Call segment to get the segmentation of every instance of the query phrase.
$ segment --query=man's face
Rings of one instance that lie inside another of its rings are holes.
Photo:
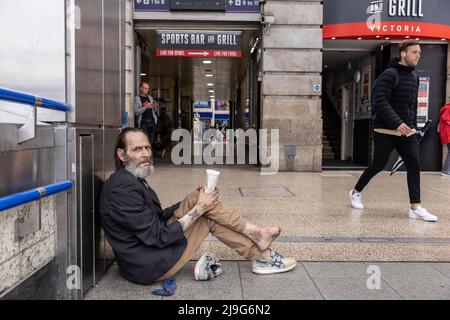
[[[151,147],[146,135],[140,132],[130,132],[126,134],[127,147],[126,151],[122,149],[118,149],[118,157],[122,160],[126,170],[133,174],[137,178],[145,179],[147,177],[152,174],[154,170],[152,156]]]
[[[142,96],[144,96],[148,95],[150,88],[151,87],[147,84],[145,82],[140,88],[140,95]]]
[[[406,48],[406,51],[402,51],[401,54],[401,58],[405,65],[409,66],[410,67],[416,67],[419,62],[421,52],[420,45],[414,45]]]

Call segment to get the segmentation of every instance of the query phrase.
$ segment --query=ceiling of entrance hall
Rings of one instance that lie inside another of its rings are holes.
[[[382,40],[324,40],[323,45],[323,65],[328,67],[326,69],[330,70],[338,68],[342,68],[343,65],[347,65],[347,63],[351,61],[362,57],[368,55],[371,51],[385,43],[388,41]]]
[[[259,32],[250,30],[242,31],[241,47],[242,53],[242,58],[188,58],[156,57],[156,30],[135,30],[146,44],[146,48],[145,53],[150,57],[150,77],[167,77],[172,79],[176,82],[180,79],[182,84],[182,96],[190,96],[197,101],[206,101],[211,99],[209,90],[214,89],[215,100],[229,99],[233,97],[237,85],[243,78],[245,74],[250,55],[250,50]],[[211,60],[212,64],[204,64],[203,60]],[[214,83],[213,87],[207,86],[208,83]],[[212,77],[206,77],[207,74],[212,74]],[[148,72],[146,69],[141,72]]]

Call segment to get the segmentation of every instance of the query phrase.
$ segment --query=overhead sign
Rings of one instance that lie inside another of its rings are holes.
[[[238,12],[242,13],[246,12],[251,13],[260,13],[261,11],[260,4],[259,0],[227,0],[227,6],[226,11],[229,12]]]
[[[188,10],[197,11],[225,11],[226,5],[225,0],[171,0],[170,3],[170,10],[179,10],[190,11]]]
[[[222,11],[236,13],[261,13],[260,0],[134,0],[134,12],[159,12],[163,11],[167,12],[172,10],[195,11]]]
[[[450,20],[447,13],[450,12],[450,1],[446,0],[344,0],[338,1],[334,0],[324,0],[324,14],[323,39],[342,38],[357,38],[361,37],[365,39],[392,38],[399,38],[403,39],[407,37],[425,39],[450,39]]]
[[[136,12],[143,11],[170,11],[170,7],[169,0],[135,0],[134,3],[134,9]]]
[[[174,57],[211,58],[242,58],[241,45],[241,31],[235,31],[212,32],[190,31],[184,32],[182,31],[157,31],[156,39],[157,47],[156,56]]]

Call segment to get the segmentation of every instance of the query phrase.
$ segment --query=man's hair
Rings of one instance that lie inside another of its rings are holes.
[[[140,81],[140,85],[139,88],[143,87],[144,84],[148,84],[146,85],[150,86],[148,82],[144,81],[142,81],[141,83]]]
[[[401,52],[403,51],[407,52],[407,48],[411,46],[418,45],[420,45],[419,41],[415,40],[405,40],[399,44],[399,54],[401,57]]]
[[[127,151],[127,144],[126,137],[127,133],[132,132],[139,132],[145,134],[144,131],[138,128],[132,127],[127,127],[121,131],[117,138],[114,152],[115,164],[116,169],[117,169],[123,166],[123,164],[122,160],[118,157],[117,153],[118,149],[123,149],[126,153]]]

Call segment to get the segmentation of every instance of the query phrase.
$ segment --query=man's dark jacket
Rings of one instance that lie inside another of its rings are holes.
[[[120,271],[123,277],[132,282],[142,284],[150,284],[168,271],[178,261],[186,247],[187,242],[181,225],[178,221],[171,224],[166,224],[167,220],[172,216],[175,210],[179,207],[178,203],[166,209],[162,210],[159,199],[154,191],[122,167],[121,167],[106,181],[102,189],[100,200],[100,215],[107,239],[113,248]]]
[[[397,129],[403,122],[411,128],[417,128],[417,105],[418,89],[419,83],[417,74],[413,75],[413,68],[399,64],[399,59],[392,59],[390,66],[391,68],[386,69],[379,77],[372,98],[375,102],[375,116],[373,126],[374,128]],[[392,68],[396,68],[398,76]],[[398,78],[398,82],[395,87],[396,78]]]

